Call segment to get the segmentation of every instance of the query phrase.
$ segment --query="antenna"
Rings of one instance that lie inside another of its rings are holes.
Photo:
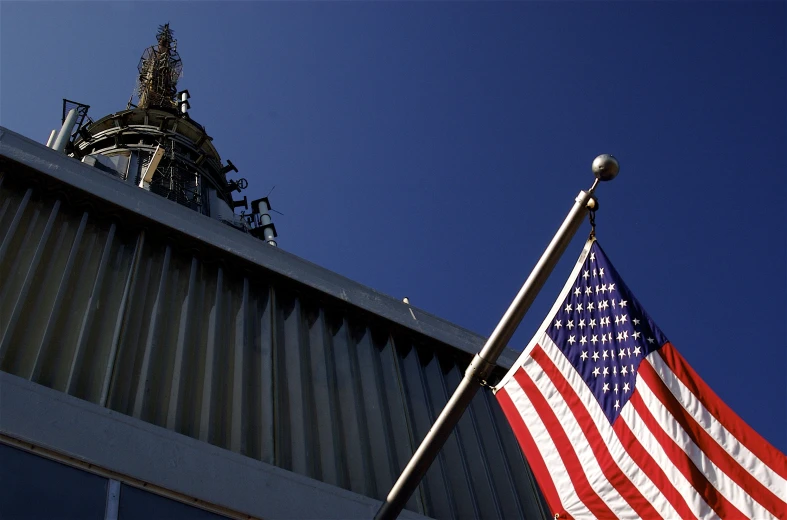
[[[177,41],[168,23],[159,27],[157,35],[157,44],[145,50],[140,60],[138,68],[139,74],[138,84],[139,108],[161,107],[166,108],[177,108],[175,97],[177,90],[177,83],[182,73],[182,63],[177,50]]]

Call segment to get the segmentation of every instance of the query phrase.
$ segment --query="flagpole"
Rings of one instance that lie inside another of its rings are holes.
[[[596,179],[589,190],[580,192],[567,216],[524,284],[479,353],[474,356],[457,388],[399,477],[375,516],[375,520],[393,520],[398,516],[480,387],[485,385],[488,377],[496,365],[497,359],[506,346],[527,311],[578,229],[589,210],[595,210],[598,205],[593,193],[600,181],[612,180],[619,172],[619,164],[612,155],[602,154],[593,161],[592,169]]]

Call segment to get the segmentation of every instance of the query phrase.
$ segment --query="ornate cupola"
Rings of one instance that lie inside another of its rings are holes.
[[[166,24],[159,27],[156,44],[144,50],[138,66],[137,105],[132,104],[134,94],[124,110],[93,121],[86,116],[87,106],[64,100],[63,122],[70,139],[63,149],[69,155],[130,183],[265,240],[275,246],[276,231],[270,220],[268,198],[251,201],[251,211],[246,197],[236,200],[233,196],[248,187],[244,178],[228,179],[228,175],[238,174],[238,170],[230,160],[224,163],[204,127],[190,116],[189,91],[177,91],[177,85],[182,73],[182,64],[172,29]]]

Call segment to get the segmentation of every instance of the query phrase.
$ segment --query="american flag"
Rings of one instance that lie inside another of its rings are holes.
[[[516,435],[549,506],[556,518],[785,518],[787,514],[787,458],[755,432],[714,394],[666,338],[629,290],[593,238],[586,245],[562,293],[537,334],[496,389],[496,395]]]

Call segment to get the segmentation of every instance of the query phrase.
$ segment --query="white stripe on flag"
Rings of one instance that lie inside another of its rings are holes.
[[[580,462],[583,470],[591,487],[612,511],[628,514],[620,518],[637,518],[636,513],[608,480],[604,474],[594,454],[591,449],[582,428],[549,378],[537,363],[531,363],[525,371],[545,398],[555,414],[560,420],[562,428],[568,438],[572,448]]]
[[[733,505],[750,518],[772,518],[773,516],[718,467],[713,462],[700,447],[695,444],[669,411],[654,394],[645,381],[638,377],[636,387],[648,409],[665,433],[680,447],[714,487]],[[650,356],[659,355],[653,352]]]
[[[787,502],[787,481],[772,470],[732,434],[709,412],[689,389],[680,380],[665,363],[660,355],[646,357],[667,387],[683,407],[706,432],[734,459],[752,476],[782,500]]]
[[[554,477],[558,475],[564,476],[568,475],[566,468],[551,437],[541,419],[534,410],[533,406],[523,390],[513,377],[504,387],[533,438],[546,467],[555,484],[556,489],[565,512],[575,518],[588,518],[594,516],[580,499],[569,478],[561,478],[556,481]]]
[[[595,426],[608,449],[612,458],[622,473],[626,475],[636,488],[664,518],[678,518],[678,514],[669,502],[644,471],[640,470],[635,462],[628,454],[600,406],[590,393],[584,381],[565,356],[548,336],[544,333],[541,343],[542,348],[551,359],[572,389],[579,397],[593,421]],[[693,513],[700,514],[699,510],[692,508]],[[634,470],[624,471],[619,468],[629,468]]]
[[[715,511],[710,507],[677,467],[676,468],[672,462],[656,438],[655,438],[629,401],[622,409],[618,420],[623,420],[640,443],[666,475],[677,491],[684,499],[689,508],[697,518],[704,519],[717,518]],[[638,377],[637,385],[641,384]]]

